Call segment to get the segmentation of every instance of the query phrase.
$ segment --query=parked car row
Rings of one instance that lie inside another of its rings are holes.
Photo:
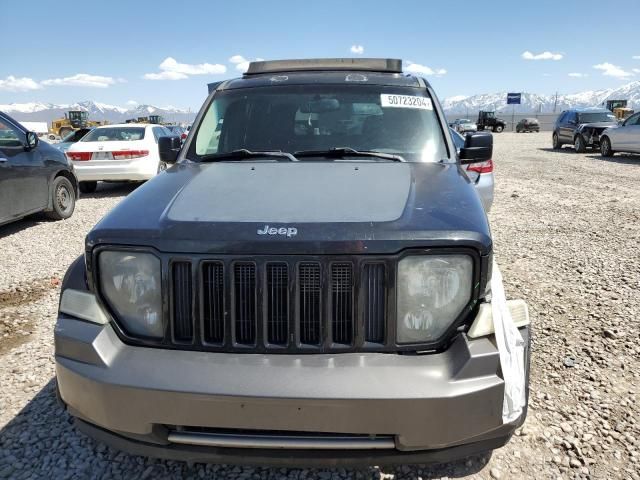
[[[602,155],[608,157],[613,155],[617,152],[640,153],[640,112],[630,116],[620,124],[612,111],[602,108],[582,108],[563,111],[556,121],[552,135],[552,147],[559,150],[566,144],[573,145],[576,152],[583,153],[590,149],[599,149]]]
[[[68,134],[60,143],[52,145],[39,139],[35,132],[29,131],[11,117],[0,112],[0,225],[17,220],[33,213],[44,212],[51,218],[59,220],[69,218],[73,213],[79,192],[90,193],[96,190],[98,181],[144,181],[150,179],[166,168],[166,163],[160,160],[158,142],[161,137],[179,140],[183,130],[172,131],[164,126],[148,124],[128,124],[81,128]]]
[[[154,124],[143,124],[128,123],[96,127],[80,140],[69,147],[66,153],[69,159],[73,162],[80,185],[80,192],[89,193],[96,191],[98,181],[144,181],[149,179],[166,168],[166,163],[160,160],[158,145],[159,137],[179,137],[163,126]]]

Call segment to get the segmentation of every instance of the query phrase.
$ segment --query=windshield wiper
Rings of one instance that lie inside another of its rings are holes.
[[[403,156],[374,151],[366,151],[358,150],[348,147],[338,147],[327,150],[316,150],[298,151],[293,154],[297,157],[317,157],[334,158],[357,157],[365,157],[378,158],[398,162],[403,162],[407,161],[402,157]]]
[[[294,162],[299,160],[296,157],[289,153],[280,151],[253,151],[246,149],[240,149],[227,152],[204,155],[200,157],[200,162],[211,162],[227,160],[240,160],[260,158],[273,158],[279,161],[289,161]]]

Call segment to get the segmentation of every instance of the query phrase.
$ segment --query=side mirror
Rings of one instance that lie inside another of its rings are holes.
[[[491,133],[485,132],[479,132],[475,133],[470,133],[466,135],[464,147],[460,149],[460,164],[466,164],[477,163],[487,161],[492,159],[493,143],[493,137]]]
[[[175,163],[181,148],[181,141],[179,137],[173,136],[163,136],[158,139],[159,154],[161,161],[166,163],[171,164]]]
[[[29,130],[26,134],[26,139],[25,150],[30,151],[28,150],[32,150],[37,147],[38,143],[39,143],[39,139],[36,133]]]

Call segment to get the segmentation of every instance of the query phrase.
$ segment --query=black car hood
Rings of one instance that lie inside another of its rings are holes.
[[[202,164],[182,162],[135,190],[102,220],[87,236],[87,247],[106,244],[145,245],[163,252],[250,254],[394,253],[409,246],[469,246],[486,255],[492,247],[486,216],[476,191],[463,171],[455,164],[368,162],[226,162]]]

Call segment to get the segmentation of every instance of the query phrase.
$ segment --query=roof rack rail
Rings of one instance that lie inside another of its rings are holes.
[[[303,59],[260,61],[251,62],[245,76],[272,73],[277,73],[299,71],[334,71],[339,70],[380,72],[389,73],[402,73],[402,60],[398,59],[368,58],[326,58],[322,59]]]

